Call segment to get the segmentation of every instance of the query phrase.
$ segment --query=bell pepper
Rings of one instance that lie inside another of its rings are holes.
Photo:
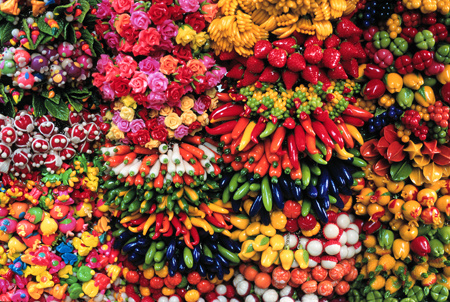
[[[285,245],[284,237],[278,234],[277,234],[270,238],[270,239],[269,243],[273,250],[276,251],[282,250]]]
[[[446,64],[450,64],[450,46],[449,44],[446,44],[439,46],[435,53],[435,57],[436,61],[442,63]]]
[[[394,258],[397,259],[405,260],[409,255],[410,251],[410,243],[401,239],[395,239],[392,247],[393,248]]]
[[[246,260],[252,258],[256,253],[256,252],[253,247],[254,243],[254,241],[252,240],[247,240],[245,241],[244,241],[241,248],[241,252],[238,254],[241,259],[242,260]]]
[[[379,49],[374,55],[374,59],[373,57],[374,62],[380,66],[382,68],[387,68],[392,65],[394,61],[394,57],[392,53],[387,49]]]
[[[364,86],[363,93],[365,97],[369,100],[380,98],[385,92],[386,88],[384,83],[381,80],[377,79],[372,79]]]
[[[437,231],[437,235],[441,242],[447,245],[448,244],[450,243],[450,226],[445,226],[443,227],[438,229]]]
[[[448,83],[447,83],[441,88],[440,93],[443,101],[444,101],[448,104],[450,104],[450,82]]]
[[[368,63],[370,64],[367,64],[364,70],[364,76],[368,77],[370,79],[379,79],[381,80],[385,74],[385,70],[379,67],[378,65],[372,64]]]
[[[419,73],[409,73],[403,76],[403,80],[404,86],[405,86],[411,89],[416,90],[420,89],[424,84],[424,80],[421,74]]]
[[[259,234],[260,234],[260,229],[261,223],[259,222],[252,222],[245,230],[246,234],[249,236],[255,236]]]
[[[285,247],[280,253],[279,255],[281,264],[284,270],[288,271],[290,270],[294,260],[294,252],[287,247]]]
[[[379,245],[383,248],[391,249],[392,246],[394,241],[394,234],[391,230],[381,229],[378,233],[378,241]]]
[[[424,30],[422,31],[417,33],[414,38],[414,44],[415,42],[417,48],[424,50],[431,49],[433,48],[436,42],[434,38],[434,37],[433,33],[428,30]]]
[[[261,252],[265,250],[269,245],[270,240],[269,237],[266,236],[261,234],[262,235],[258,235],[254,240],[253,249],[258,252]]]
[[[449,294],[449,290],[444,286],[440,284],[435,284],[431,289],[430,294],[431,298],[435,301],[438,302],[442,302],[447,301]]]
[[[396,101],[402,109],[410,108],[414,99],[414,94],[412,90],[404,87],[400,91],[397,95],[396,97]]]
[[[384,81],[386,85],[386,89],[391,93],[400,92],[403,87],[403,79],[399,74],[395,73],[390,73],[386,75]]]
[[[369,302],[383,302],[384,299],[381,293],[377,290],[373,291],[370,291],[366,296],[366,301]]]
[[[423,86],[418,90],[414,94],[416,102],[420,104],[421,106],[426,107],[431,106],[429,105],[434,105],[435,101],[435,97],[433,89],[429,86]]]
[[[405,55],[398,57],[395,61],[394,66],[398,73],[404,75],[410,73],[414,71],[414,68],[412,64],[412,60],[410,56],[406,55]]]
[[[399,37],[397,38],[396,38],[391,42],[389,46],[389,50],[395,55],[393,56],[401,56],[405,54],[407,52],[408,48],[408,42],[403,38]]]
[[[239,214],[235,215],[230,215],[230,223],[234,226],[239,229],[244,230],[248,227],[250,222],[248,216],[242,214]]]
[[[440,257],[444,255],[444,246],[442,242],[437,239],[432,239],[429,244],[430,244],[431,251],[431,255],[437,258],[438,257]]]
[[[267,249],[262,252],[261,257],[261,265],[266,268],[271,266],[275,261],[278,257],[278,252],[273,250],[270,246]]]
[[[372,42],[376,49],[387,49],[389,46],[391,42],[390,36],[388,32],[384,31],[379,31],[377,32],[376,32],[373,38]]]
[[[299,249],[295,251],[294,256],[295,259],[301,269],[305,269],[308,268],[309,264],[309,253],[304,249]]]
[[[439,82],[444,85],[450,82],[450,64],[446,64],[443,71],[438,74],[437,75],[436,77]]]
[[[273,237],[276,233],[276,229],[270,224],[266,226],[267,225],[262,224],[260,227],[260,230],[261,234],[262,234],[269,237]]]
[[[420,51],[415,53],[412,59],[412,62],[415,69],[421,71],[425,70],[427,68],[433,64],[433,57],[431,52],[427,50],[422,50]]]
[[[416,238],[411,242],[411,250],[415,253],[420,256],[424,256],[428,255],[431,251],[431,249],[430,244],[427,238],[423,236],[420,236]]]

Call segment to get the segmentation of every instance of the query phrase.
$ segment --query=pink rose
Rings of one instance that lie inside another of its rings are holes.
[[[148,28],[151,22],[147,14],[148,13],[146,13],[142,11],[136,11],[131,14],[130,22],[135,28],[140,30],[144,30]]]
[[[136,119],[132,121],[131,120],[130,127],[132,132],[134,133],[144,128],[145,128],[145,122],[141,119]]]
[[[195,12],[200,8],[199,1],[197,0],[179,0],[179,3],[182,9],[186,12]]]
[[[161,33],[162,37],[164,40],[168,40],[172,38],[177,36],[178,31],[178,27],[176,26],[172,20],[166,20],[159,25],[157,27],[158,32]]]
[[[133,0],[115,0],[112,2],[112,6],[115,11],[116,12],[120,14],[130,10],[132,3],[133,5]]]
[[[163,106],[167,99],[164,93],[155,92],[151,92],[148,96],[149,101],[148,108],[157,110],[161,110]]]
[[[151,57],[147,57],[147,58],[139,62],[139,67],[141,71],[148,75],[149,74],[155,72],[157,72],[159,69],[160,65],[159,61],[156,60]]]
[[[118,64],[121,75],[127,78],[131,78],[137,68],[137,62],[130,56],[126,56],[128,55],[124,56],[123,57],[122,59]]]
[[[209,89],[218,85],[220,81],[220,79],[215,75],[211,72],[207,72],[205,75],[208,89]]]
[[[117,125],[118,129],[124,132],[129,132],[130,130],[130,124],[129,122],[122,119]]]
[[[148,85],[150,89],[154,92],[164,92],[167,88],[168,83],[168,79],[160,72],[154,72],[148,76]]]
[[[188,127],[184,125],[180,125],[174,132],[174,137],[177,139],[181,139],[188,134],[189,127],[188,129]]]
[[[110,62],[106,65],[105,69],[106,77],[106,81],[111,82],[118,76],[120,75],[120,71],[118,67],[116,66],[111,62]]]
[[[153,50],[152,46],[149,45],[145,43],[137,43],[132,46],[132,51],[134,56],[147,56],[149,55],[151,50]]]
[[[152,28],[149,28],[140,32],[139,35],[139,43],[143,43],[147,44],[151,46],[160,45],[161,35],[155,28],[151,27]]]
[[[133,93],[144,93],[148,85],[147,81],[147,77],[143,72],[137,71],[134,75],[132,79],[130,81],[129,85],[132,89]]]
[[[106,40],[106,44],[111,48],[114,49],[118,48],[119,44],[119,37],[116,33],[112,32],[109,32],[105,34],[104,39]]]
[[[96,65],[97,70],[101,73],[105,73],[105,68],[109,62],[113,63],[112,62],[111,58],[107,55],[105,54],[101,54],[100,58],[97,62],[97,67]]]
[[[209,69],[214,66],[216,62],[212,57],[208,55],[204,55],[200,60],[204,65],[207,69]]]

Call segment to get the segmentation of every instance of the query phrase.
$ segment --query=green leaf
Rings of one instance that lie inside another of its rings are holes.
[[[404,179],[408,178],[411,173],[413,169],[411,165],[406,161],[402,161],[404,162],[395,163],[391,165],[390,172],[391,179],[396,182],[406,180]]]
[[[425,86],[421,86],[418,91],[418,93],[422,96],[425,101],[427,101],[426,95],[425,92]]]
[[[84,0],[79,1],[79,2],[82,8],[82,14],[78,17],[77,21],[80,23],[83,23],[83,21],[86,15],[90,10],[90,6],[91,6],[89,2],[85,0]],[[93,5],[96,6],[98,5]]]
[[[83,23],[84,26],[90,27],[94,28],[96,23],[97,17],[94,15],[90,13],[87,13],[85,17]],[[97,3],[95,4],[91,4],[91,6],[97,6]],[[94,0],[88,0],[91,1],[97,2],[98,1]]]
[[[45,100],[43,98],[36,94],[33,94],[32,103],[32,105],[34,110],[34,114],[37,118],[38,117],[42,116],[47,113],[47,110],[44,104]]]
[[[86,42],[88,43],[90,50],[91,50],[94,57],[96,56],[96,54],[93,48],[94,40],[95,40],[89,31],[83,28],[80,29],[81,34],[81,38]]]
[[[69,117],[70,111],[67,105],[63,101],[58,104],[53,103],[52,101],[46,100],[45,102],[45,106],[51,115],[58,119],[62,120],[67,121]]]
[[[29,29],[28,24],[25,18],[23,19],[22,20],[22,27],[23,29],[26,34],[27,38],[29,42],[29,48],[30,50],[34,50],[35,48],[34,44],[31,38],[30,27]]]
[[[74,108],[77,112],[79,112],[83,109],[83,105],[79,102],[73,99],[66,95],[67,98],[69,102]]]
[[[42,94],[43,97],[48,99],[57,104],[59,104],[61,98],[59,94],[55,93],[55,96],[51,98],[50,96],[49,98],[49,92],[48,90],[44,90]]]
[[[59,27],[53,36],[52,32],[52,28],[45,22],[45,18],[46,18],[44,15],[40,17],[39,18],[37,22],[39,28],[41,32],[45,33],[56,38],[63,32],[65,22],[61,20],[55,19],[55,20],[58,24]]]
[[[254,251],[252,244],[250,244],[247,249],[246,252],[246,253],[250,253]]]
[[[264,237],[260,242],[260,246],[263,246],[269,243],[270,239],[268,237]]]
[[[7,102],[4,104],[0,104],[0,111],[1,113],[11,117],[14,117],[15,115],[15,110],[13,105],[12,102]]]
[[[55,20],[65,19],[65,10],[70,7],[74,5],[75,3],[75,1],[64,5],[57,6],[53,11],[55,18]]]
[[[96,39],[94,39],[93,48],[94,49],[97,56],[99,56],[104,53],[103,45]]]
[[[1,26],[0,31],[0,41],[2,45],[4,44],[12,38],[12,31],[15,27],[12,22],[6,22]]]
[[[92,94],[92,93],[87,86],[82,89],[72,89],[67,92],[68,97],[78,100],[81,100],[91,96]]]

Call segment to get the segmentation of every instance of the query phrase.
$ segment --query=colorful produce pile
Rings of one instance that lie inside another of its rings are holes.
[[[79,0],[71,1],[8,0],[0,3],[0,114],[0,301],[21,301],[234,302],[320,302],[391,302],[448,301],[450,286],[450,150],[448,129],[450,109],[450,2],[446,0],[386,1],[382,0],[196,1]]]

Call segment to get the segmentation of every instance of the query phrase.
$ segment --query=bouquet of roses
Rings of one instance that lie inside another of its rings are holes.
[[[218,66],[209,52],[209,37],[206,32],[207,24],[213,20],[218,5],[205,2],[201,3],[197,0],[182,0],[176,3],[170,0],[147,2],[127,0],[104,1],[100,3],[96,14],[99,19],[96,25],[96,31],[109,49],[109,55],[102,55],[97,64],[97,72],[93,74],[94,84],[98,88],[104,100],[111,101],[109,115],[104,117],[112,119],[111,128],[107,138],[114,140],[123,139],[134,144],[147,145],[150,149],[173,137],[180,139],[188,134],[193,134],[208,123],[207,112],[217,106],[216,92],[215,88],[220,82],[226,72],[224,68]]]

